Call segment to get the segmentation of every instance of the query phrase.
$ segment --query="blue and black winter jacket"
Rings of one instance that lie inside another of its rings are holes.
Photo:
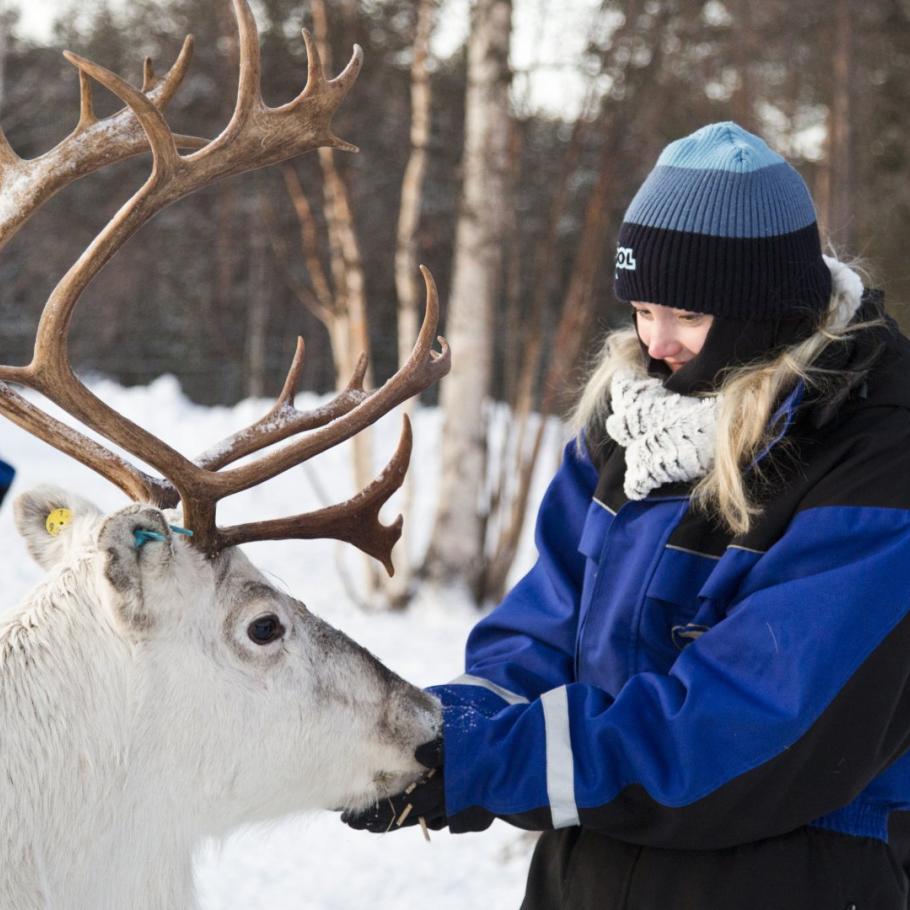
[[[764,508],[748,533],[736,538],[691,506],[686,486],[662,487],[642,501],[628,501],[623,492],[624,454],[615,444],[579,449],[571,442],[540,507],[536,532],[539,557],[534,567],[469,637],[464,678],[434,689],[445,705],[445,782],[451,830],[483,830],[495,816],[536,831],[579,825],[631,844],[687,850],[714,850],[771,838],[804,826],[887,842],[890,816],[910,808],[910,531],[910,342],[891,331],[876,334],[875,367],[837,370],[840,386],[821,395],[798,386],[787,396],[774,420],[780,437],[763,459],[753,490]]]
[[[12,483],[15,472],[13,468],[5,462],[0,459],[0,502],[1,504]]]

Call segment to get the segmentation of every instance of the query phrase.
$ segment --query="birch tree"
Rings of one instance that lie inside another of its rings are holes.
[[[497,299],[503,247],[503,215],[506,205],[510,70],[509,55],[512,15],[512,0],[475,0],[468,46],[468,68],[463,165],[464,188],[456,233],[453,278],[445,331],[454,353],[452,372],[442,385],[441,404],[445,414],[442,441],[442,472],[438,512],[426,568],[432,580],[459,583],[474,588],[481,563],[483,519],[478,499],[485,482],[487,455],[483,407],[490,390],[493,342],[493,309]]]
[[[851,122],[853,117],[852,92],[854,77],[854,38],[851,9],[847,0],[837,0],[833,12],[833,33],[832,89],[827,128],[827,152],[818,205],[822,231],[839,249],[852,250],[854,242],[854,213],[852,209],[852,137]]]
[[[324,207],[334,298],[328,327],[332,343],[336,372],[336,388],[341,389],[350,381],[357,368],[358,357],[364,354],[368,357],[364,378],[371,385],[372,369],[369,360],[370,347],[368,329],[365,281],[359,240],[357,236],[349,190],[336,165],[334,149],[320,147],[317,151],[323,178]],[[371,430],[352,439],[353,471],[355,487],[362,489],[373,476],[372,454],[373,434]],[[312,0],[311,5],[316,42],[324,65],[331,72],[333,64],[331,50],[328,40],[327,8],[324,0]],[[379,589],[382,580],[377,567],[368,558],[364,563],[368,590],[371,594]],[[301,219],[301,231],[307,230],[305,218],[301,216],[301,199],[299,194],[295,200],[295,209]],[[347,9],[349,19],[353,11]]]
[[[7,49],[9,33],[10,19],[10,15],[7,5],[6,0],[0,0],[0,113],[2,113],[5,99],[5,82]]]
[[[410,152],[402,184],[396,243],[395,279],[398,302],[398,359],[400,367],[407,359],[420,325],[419,307],[422,296],[417,247],[418,228],[428,161],[432,99],[429,67],[430,39],[439,0],[419,0],[417,11],[410,80],[411,113],[410,136]],[[413,573],[408,551],[409,533],[413,501],[413,474],[409,474],[404,479],[402,512],[404,516],[403,537],[400,545],[402,556],[396,574],[387,586],[387,594],[393,607],[404,607],[410,598]],[[414,398],[403,404],[404,411],[410,416],[414,409]]]

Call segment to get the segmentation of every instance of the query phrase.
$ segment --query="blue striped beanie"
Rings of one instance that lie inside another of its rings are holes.
[[[620,229],[614,274],[614,289],[619,300],[635,300],[744,320],[776,320],[818,314],[827,309],[831,288],[831,275],[822,258],[815,211],[809,190],[799,173],[761,139],[731,122],[714,123],[668,145],[629,206]]]

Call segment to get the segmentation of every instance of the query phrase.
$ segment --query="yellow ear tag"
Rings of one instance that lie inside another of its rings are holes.
[[[71,522],[73,515],[72,510],[65,508],[57,508],[48,515],[46,521],[46,529],[51,536],[57,536],[63,529],[67,525]]]

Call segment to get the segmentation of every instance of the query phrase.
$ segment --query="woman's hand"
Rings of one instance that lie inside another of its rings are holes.
[[[383,799],[365,810],[342,812],[341,819],[344,823],[357,830],[367,830],[373,833],[385,833],[418,824],[421,818],[430,830],[440,830],[447,825],[443,776],[443,744],[440,738],[417,748],[415,757],[429,769],[425,776],[397,794]]]

